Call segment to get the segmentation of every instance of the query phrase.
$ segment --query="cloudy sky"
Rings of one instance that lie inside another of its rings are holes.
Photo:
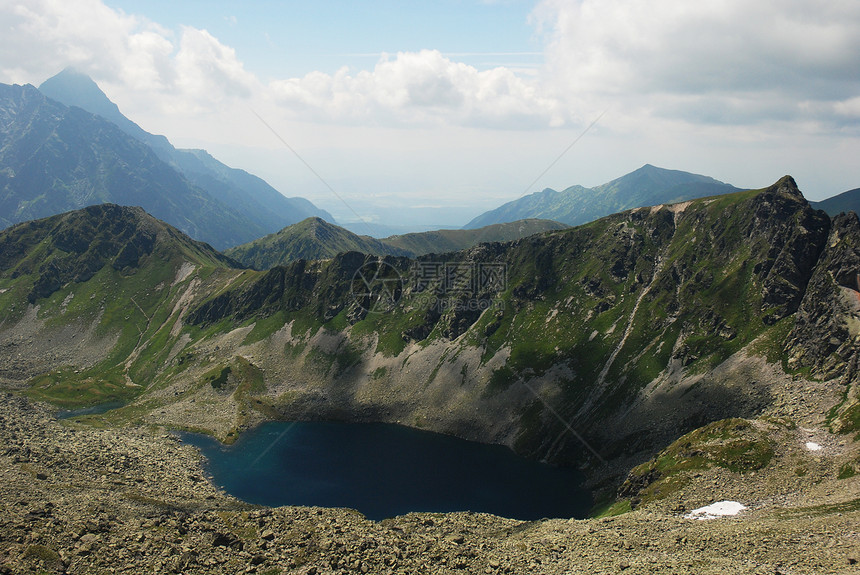
[[[70,64],[91,76],[126,115],[151,132],[164,134],[178,147],[204,147],[227,164],[261,175],[285,194],[305,196],[343,221],[359,216],[389,223],[463,224],[481,212],[541,188],[600,184],[647,164],[709,175],[740,187],[763,187],[791,173],[809,199],[820,199],[860,186],[860,2],[853,0],[547,0],[532,2],[514,0],[370,1],[267,1],[0,0],[0,82],[38,84]],[[281,139],[305,160],[299,161]]]

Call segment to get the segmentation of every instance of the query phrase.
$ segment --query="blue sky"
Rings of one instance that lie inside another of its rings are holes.
[[[860,2],[853,0],[723,0],[711,3],[682,0],[444,0],[440,2],[187,2],[108,0],[0,0],[0,82],[38,84],[70,65],[90,75],[126,115],[150,132],[164,134],[178,147],[205,148],[222,161],[264,177],[285,195],[306,197],[344,221],[359,216],[379,223],[462,225],[485,210],[543,188],[601,184],[647,164],[708,175],[740,187],[764,187],[791,173],[809,199],[820,199],[860,186]],[[258,114],[325,180],[325,185],[259,121]],[[535,182],[556,157],[587,130],[575,146]]]
[[[248,70],[265,78],[303,75],[316,70],[332,73],[342,66],[371,67],[382,53],[435,49],[483,69],[503,65],[537,65],[541,60],[542,46],[527,21],[533,5],[525,1],[482,2],[469,0],[450,0],[430,2],[381,1],[369,2],[349,2],[326,0],[311,2],[217,2],[156,0],[147,2],[133,1],[106,1],[108,5],[132,14],[137,12],[174,30],[188,25],[207,30],[227,45],[241,47],[241,54]]]

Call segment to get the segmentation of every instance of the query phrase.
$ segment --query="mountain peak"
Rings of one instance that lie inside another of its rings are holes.
[[[118,106],[112,101],[108,97],[91,77],[71,67],[67,67],[62,71],[41,84],[38,89],[42,94],[67,106],[74,106],[101,117],[116,125],[127,134],[147,144],[155,150],[169,150],[173,148],[165,137],[151,134],[145,131],[137,124],[122,114]]]
[[[634,171],[601,185],[590,188],[575,185],[557,193],[548,190],[522,197],[481,215],[466,224],[465,228],[472,229],[496,223],[508,222],[530,218],[548,219],[571,225],[580,225],[619,211],[640,207],[678,202],[703,197],[735,192],[739,189],[707,176],[662,168],[650,164],[646,164]]]
[[[38,89],[46,96],[70,106],[76,106],[101,116],[115,123],[118,115],[121,116],[119,109],[89,76],[72,67],[67,67],[59,73],[43,82]]]
[[[42,245],[43,263],[36,272],[32,270],[25,272],[36,276],[27,298],[30,304],[48,297],[71,282],[77,283],[86,282],[107,265],[127,275],[133,274],[156,253],[161,266],[167,260],[225,267],[236,264],[206,244],[195,241],[175,228],[153,217],[139,207],[106,203],[87,206],[81,209],[18,224],[0,232],[0,269],[14,278],[28,268],[26,259],[21,256],[38,245]]]
[[[780,188],[785,188],[791,191],[800,191],[794,179],[791,175],[785,175],[776,182],[773,186]]]
[[[789,175],[785,175],[767,189],[768,192],[772,192],[788,196],[797,199],[806,201],[802,193],[799,189],[793,177]]]

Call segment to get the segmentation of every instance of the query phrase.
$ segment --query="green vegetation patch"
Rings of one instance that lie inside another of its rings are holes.
[[[589,517],[594,518],[602,518],[618,516],[628,512],[632,510],[631,504],[629,500],[617,500],[610,495],[609,497],[604,497],[599,500],[589,512]]]
[[[221,389],[228,381],[229,376],[233,369],[229,366],[225,366],[223,367],[216,367],[215,369],[211,370],[204,375],[204,381],[208,383],[213,389]]]
[[[43,545],[37,544],[33,544],[28,546],[24,552],[23,557],[26,559],[44,561],[45,566],[54,569],[62,566],[63,564],[61,557],[57,552]]]
[[[837,477],[839,480],[846,479],[850,478],[855,476],[857,472],[854,466],[847,463],[841,466]]]
[[[262,370],[245,358],[240,355],[232,359],[232,374],[240,380],[240,387],[244,392],[257,393],[263,393],[266,389],[264,376]]]
[[[487,386],[484,392],[484,397],[490,397],[504,391],[509,388],[512,384],[516,382],[518,378],[515,372],[509,366],[504,366],[493,371]]]
[[[129,402],[141,392],[142,388],[128,385],[123,375],[116,370],[112,372],[100,372],[94,369],[82,371],[71,368],[65,368],[35,377],[29,381],[29,387],[25,393],[34,399],[51,403],[60,407],[69,409],[92,406],[110,402]]]
[[[282,328],[286,323],[286,315],[283,311],[279,311],[269,316],[257,319],[253,323],[253,327],[243,340],[242,345],[249,345],[266,339]]]
[[[850,433],[860,431],[860,402],[856,402],[841,413],[841,415],[837,416],[839,433]]]
[[[787,363],[787,359],[783,350],[784,346],[793,326],[793,317],[786,317],[776,323],[765,330],[763,334],[750,346],[751,353],[765,357],[769,363],[782,365],[784,371],[788,372]]]
[[[377,342],[376,351],[386,357],[392,357],[400,355],[409,343],[406,334],[410,329],[419,326],[425,322],[425,309],[412,309],[408,311],[398,308],[388,313],[368,313],[364,319],[355,323],[352,327],[351,334],[360,338],[373,334],[377,334]]]
[[[686,434],[660,453],[657,457],[632,469],[623,485],[619,489],[619,496],[637,503],[659,500],[679,490],[690,481],[688,472],[718,467],[742,474],[764,468],[774,456],[773,445],[764,432],[760,431],[751,423],[742,419],[732,418],[715,422]]]

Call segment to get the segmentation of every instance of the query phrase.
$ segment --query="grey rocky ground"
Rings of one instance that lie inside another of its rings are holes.
[[[665,504],[610,518],[524,522],[480,514],[412,514],[375,523],[350,510],[284,507],[271,509],[247,505],[222,493],[205,478],[198,453],[159,427],[96,428],[71,421],[57,421],[49,408],[12,394],[0,394],[0,573],[513,573],[786,573],[860,573],[860,482],[857,477],[837,481],[827,457],[817,455],[805,463],[808,473],[787,488],[779,473],[740,478],[722,472],[702,473],[689,489],[690,502],[715,501],[727,494],[750,503],[751,510],[736,517],[707,521],[683,519],[678,497]],[[848,448],[838,437],[815,437],[838,453]],[[803,453],[788,449],[785,457],[803,458]],[[799,429],[796,441],[809,439]]]

